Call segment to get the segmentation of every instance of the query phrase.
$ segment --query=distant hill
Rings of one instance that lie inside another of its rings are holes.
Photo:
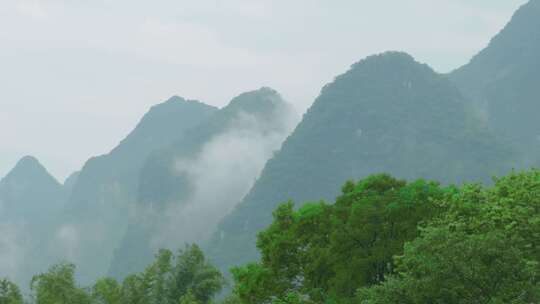
[[[64,188],[69,192],[67,193],[71,194],[71,192],[78,179],[80,172],[81,171],[77,171],[72,173],[65,179],[64,184]]]
[[[57,210],[61,207],[65,193],[62,186],[41,164],[37,159],[31,156],[25,156],[16,165],[0,182],[0,218],[8,218],[14,220],[31,220],[41,220],[43,215]]]
[[[153,107],[141,120],[133,131],[108,154],[89,159],[80,172],[76,174],[76,180],[68,179],[72,192],[67,203],[63,216],[50,245],[56,256],[65,258],[77,264],[82,282],[87,282],[106,273],[114,250],[127,230],[129,208],[136,198],[139,172],[145,160],[151,152],[170,144],[179,138],[184,131],[208,119],[217,109],[197,101],[188,100],[175,96],[164,102]]]
[[[133,212],[128,231],[111,264],[110,275],[121,278],[130,273],[139,271],[150,262],[157,249],[161,247],[176,248],[183,246],[185,242],[200,242],[209,237],[218,221],[247,193],[267,161],[279,147],[297,121],[292,109],[277,92],[269,88],[262,88],[258,90],[244,93],[235,98],[225,107],[216,112],[206,121],[184,133],[182,137],[171,145],[153,153],[146,162],[141,173],[138,193],[137,208]]]
[[[37,159],[31,156],[27,156],[22,158],[6,176],[0,180],[0,273],[26,285],[31,276],[47,259],[44,253],[38,250],[42,240],[48,237],[58,216],[62,210],[69,191],[62,186],[46,169]]]
[[[474,109],[488,127],[500,136],[506,137],[523,156],[520,166],[527,167],[540,164],[540,125],[539,121],[540,101],[540,0],[531,0],[517,11],[507,26],[497,35],[493,38],[488,46],[474,57],[468,64],[451,73],[450,77],[466,95],[473,101]]]
[[[212,258],[225,270],[234,265],[242,264],[256,258],[255,234],[271,222],[272,212],[277,205],[290,199],[299,204],[307,201],[332,200],[339,192],[341,186],[347,179],[360,179],[370,174],[384,172],[405,179],[425,178],[451,183],[466,181],[488,181],[493,174],[508,170],[511,151],[495,139],[467,110],[468,102],[453,84],[445,77],[436,73],[427,65],[418,63],[409,55],[397,52],[391,52],[372,56],[353,65],[351,69],[323,88],[321,93],[294,132],[285,142],[281,150],[269,161],[252,189],[239,205],[223,220],[207,245],[207,249]]]

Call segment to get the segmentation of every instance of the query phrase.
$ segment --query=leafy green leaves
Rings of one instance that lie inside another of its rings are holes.
[[[308,203],[296,211],[291,202],[281,205],[274,213],[274,222],[259,235],[257,244],[262,257],[260,262],[233,269],[236,296],[244,303],[361,303],[365,304],[474,303],[535,303],[540,301],[540,170],[531,171],[514,173],[496,180],[494,186],[487,188],[479,184],[443,187],[437,183],[420,180],[409,182],[397,180],[387,175],[373,175],[357,183],[347,182],[342,189],[342,194],[332,206],[325,203]]]
[[[104,278],[97,281],[92,288],[86,289],[77,286],[74,276],[75,272],[75,265],[67,263],[60,263],[50,268],[48,272],[36,276],[32,279],[31,288],[34,294],[35,304],[182,304],[207,304],[222,288],[225,282],[220,271],[208,262],[197,245],[187,245],[175,255],[169,250],[162,249],[156,254],[154,262],[141,273],[127,276],[121,285],[113,278]],[[6,280],[1,280],[0,285],[0,304],[23,304],[18,287]]]
[[[51,267],[48,272],[37,275],[32,278],[31,285],[31,290],[35,292],[35,298],[36,304],[90,304],[91,300],[89,294],[84,289],[77,287],[74,276],[75,270],[75,265],[67,263],[61,263]]]
[[[197,303],[204,304],[209,303],[213,296],[221,290],[224,284],[224,279],[221,273],[206,260],[200,248],[196,245],[186,245],[185,249],[179,251],[176,256],[169,250],[162,249],[158,252],[153,263],[142,273],[128,277],[124,282],[122,290],[125,303],[157,304]]]
[[[0,304],[23,304],[23,299],[20,291],[17,285],[16,285],[7,279],[6,280],[5,278],[0,280]]]
[[[405,245],[404,255],[396,257],[397,274],[388,278],[381,285],[360,289],[358,295],[358,303],[522,303],[535,303],[540,301],[538,236],[540,232],[540,210],[537,206],[540,199],[540,171],[532,170],[527,172],[513,173],[498,180],[492,188],[483,188],[478,185],[468,185],[461,188],[459,194],[447,197],[446,205],[448,210],[429,224],[416,239]]]
[[[294,210],[292,202],[281,205],[274,213],[274,222],[265,230],[259,234],[257,245],[262,254],[261,263],[233,269],[233,275],[236,283],[235,292],[246,303],[266,303],[270,301],[284,301],[293,294],[318,302],[336,299],[353,299],[358,286],[368,286],[383,281],[386,274],[393,273],[393,255],[402,253],[404,242],[414,239],[418,233],[417,226],[420,222],[438,214],[440,208],[435,204],[436,199],[441,199],[446,191],[436,183],[431,183],[420,180],[409,184],[384,174],[371,176],[357,183],[347,182],[343,188],[343,193],[332,206],[323,202],[306,204],[298,210]]]

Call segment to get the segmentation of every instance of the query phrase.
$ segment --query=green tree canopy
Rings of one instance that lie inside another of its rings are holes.
[[[85,290],[77,286],[74,277],[75,265],[67,263],[61,263],[53,266],[45,273],[34,276],[31,281],[31,290],[36,294],[34,295],[36,304],[87,304],[91,303],[91,297]]]
[[[187,245],[184,249],[178,251],[178,255],[174,255],[170,250],[162,249],[156,254],[154,262],[146,268],[144,272],[128,276],[124,281],[122,287],[122,303],[139,304],[177,304],[181,301],[188,303],[194,302],[202,304],[206,304],[224,287],[224,279],[220,271],[208,262],[200,248],[196,245]]]
[[[532,170],[524,173],[513,173],[496,181],[494,186],[486,189],[476,185],[468,185],[462,188],[460,192],[442,203],[448,207],[448,212],[435,219],[422,232],[420,236],[405,246],[404,254],[396,258],[397,274],[388,278],[381,285],[360,289],[358,296],[359,303],[369,304],[396,303],[534,303],[540,302],[539,268],[540,204],[540,171]]]
[[[23,304],[23,299],[20,290],[17,285],[13,283],[6,278],[2,279],[0,279],[0,304]]]
[[[122,290],[121,286],[115,279],[109,278],[104,278],[98,280],[94,285],[92,289],[92,300],[93,304],[122,304]]]
[[[393,255],[402,254],[404,242],[414,239],[418,234],[417,224],[429,219],[441,211],[436,201],[456,190],[452,188],[442,188],[437,183],[420,180],[410,183],[383,174],[371,176],[357,183],[349,182],[344,185],[341,195],[332,206],[323,202],[307,204],[295,211],[291,202],[281,205],[274,213],[274,222],[265,230],[259,234],[257,244],[262,256],[261,262],[232,269],[235,282],[235,291],[245,303],[266,303],[274,299],[292,299],[290,295],[300,295],[299,300],[308,298],[314,301],[324,301],[334,299],[352,299],[358,287],[367,286],[381,282],[387,274],[394,273]]]

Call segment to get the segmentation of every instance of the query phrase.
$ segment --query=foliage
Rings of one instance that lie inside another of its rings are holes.
[[[253,263],[232,270],[235,283],[235,293],[246,303],[266,303],[274,299],[282,301],[292,294],[298,294],[317,302],[335,299],[352,299],[359,286],[368,286],[381,282],[386,274],[394,273],[393,255],[402,253],[404,243],[413,239],[418,234],[417,225],[421,222],[429,219],[440,212],[436,201],[448,193],[452,193],[453,188],[442,188],[438,184],[420,180],[410,183],[383,174],[371,176],[357,183],[349,182],[343,187],[343,193],[332,206],[323,202],[307,204],[295,212],[292,202],[281,205],[274,213],[274,222],[265,230],[259,234],[257,245],[261,252],[262,258],[260,263]]]
[[[130,276],[125,279],[122,288],[124,303],[151,304],[176,304],[180,302],[187,303],[197,303],[204,304],[209,303],[213,296],[221,290],[224,284],[224,280],[221,273],[205,259],[203,253],[197,245],[187,245],[184,250],[180,250],[176,256],[169,250],[160,250],[156,256],[154,262],[142,273]]]
[[[228,295],[218,303],[222,304],[240,304],[241,302],[241,301],[237,294],[233,293],[231,293]]]
[[[38,304],[179,304],[208,304],[223,287],[225,282],[221,273],[206,260],[203,253],[197,245],[187,245],[175,255],[170,250],[162,249],[156,254],[154,262],[147,267],[143,272],[128,276],[121,284],[112,278],[104,278],[97,280],[93,286],[87,289],[77,286],[75,279],[75,264],[63,263],[52,266],[47,272],[33,277],[31,284],[33,303]],[[17,286],[6,280],[0,280],[0,304],[22,304],[22,298]]]
[[[51,267],[48,272],[37,275],[32,278],[31,285],[31,289],[35,294],[35,300],[36,304],[87,304],[91,303],[91,299],[88,293],[84,289],[77,287],[74,276],[75,265],[67,263],[61,263]]]
[[[191,291],[192,290],[188,290],[188,292],[180,298],[179,303],[180,304],[199,304],[199,303]]]
[[[274,211],[274,222],[259,234],[257,245],[261,253],[261,261],[234,268],[232,272],[235,280],[234,293],[242,303],[360,303],[364,304],[475,303],[539,303],[540,296],[540,170],[513,173],[496,180],[492,187],[485,187],[479,184],[466,184],[460,187],[442,187],[437,184],[420,180],[408,183],[385,175],[373,175],[357,183],[347,182],[342,189],[342,194],[332,206],[325,203],[308,203],[296,211],[291,202],[282,205]]]
[[[0,279],[0,304],[23,304],[23,301],[21,293],[17,285],[16,285],[7,279],[5,277],[4,279]]]
[[[212,297],[222,289],[224,285],[224,278],[218,269],[208,263],[199,247],[195,245],[187,246],[177,257],[174,265],[171,270],[171,279],[169,283],[172,298],[177,299],[191,291],[197,301],[204,304],[209,303]]]
[[[96,304],[121,304],[123,296],[122,291],[121,285],[115,280],[111,278],[104,278],[98,280],[94,285],[92,289],[92,302]]]
[[[448,303],[537,303],[540,299],[539,234],[540,236],[540,171],[534,170],[528,172],[514,173],[497,181],[494,187],[485,189],[477,185],[464,186],[460,193],[447,202],[450,210],[439,218],[433,221],[422,231],[421,236],[405,246],[404,254],[396,258],[398,274],[390,277],[381,285],[358,290],[358,303]]]

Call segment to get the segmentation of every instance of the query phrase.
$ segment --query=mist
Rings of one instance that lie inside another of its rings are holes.
[[[177,159],[173,170],[180,174],[186,174],[192,183],[193,193],[184,203],[171,205],[166,211],[165,220],[158,225],[158,232],[152,242],[152,248],[156,249],[170,246],[172,244],[176,247],[185,243],[200,242],[208,238],[221,218],[231,210],[248,192],[261,172],[265,164],[280,147],[282,143],[294,126],[294,118],[285,116],[278,124],[284,126],[278,131],[272,130],[268,132],[268,127],[263,125],[253,116],[246,113],[240,113],[227,128],[226,131],[213,137],[206,143],[197,157],[192,159]]]
[[[26,249],[24,243],[24,230],[22,226],[6,222],[0,223],[0,273],[14,279],[19,279],[21,265],[26,259]]]

